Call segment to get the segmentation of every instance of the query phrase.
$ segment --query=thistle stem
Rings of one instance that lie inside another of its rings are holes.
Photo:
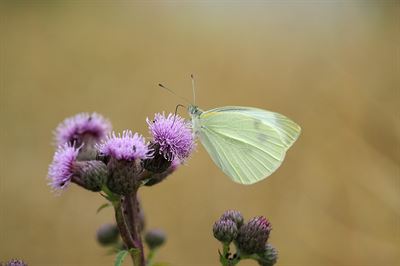
[[[121,237],[127,248],[129,251],[131,248],[135,248],[135,244],[131,235],[124,217],[121,202],[120,200],[118,201],[113,202],[115,212],[115,216],[118,228],[120,232]],[[136,265],[135,261],[135,257],[133,252],[130,252],[130,254],[134,263],[134,265]]]
[[[140,266],[145,266],[145,261],[142,241],[140,232],[139,228],[140,224],[139,213],[139,203],[137,197],[137,189],[133,193],[124,197],[123,206],[124,204],[124,214],[125,214],[130,234],[134,244],[134,248],[138,251],[134,253],[135,260],[134,258],[135,265]]]
[[[147,259],[146,263],[147,262],[146,266],[152,266],[153,264],[153,260],[155,256],[156,252],[157,249],[151,249],[148,254]]]

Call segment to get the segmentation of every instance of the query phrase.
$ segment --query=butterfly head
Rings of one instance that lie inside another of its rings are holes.
[[[188,113],[192,116],[201,116],[199,115],[203,112],[202,110],[198,108],[198,106],[193,105],[189,105],[187,109],[188,109]]]

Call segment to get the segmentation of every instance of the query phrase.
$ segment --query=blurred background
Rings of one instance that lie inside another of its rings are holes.
[[[101,224],[113,221],[113,212],[109,208],[96,215],[96,208],[105,201],[101,197],[73,185],[60,196],[55,196],[47,185],[47,168],[53,157],[52,130],[65,118],[80,112],[99,112],[111,120],[116,131],[128,128],[149,136],[145,119],[161,111],[173,112],[180,99],[159,88],[157,84],[161,81],[182,96],[192,99],[190,73],[196,76],[197,102],[204,110],[227,105],[253,106],[285,114],[303,127],[302,135],[289,152],[283,166],[266,180],[251,186],[234,185],[213,163],[201,144],[186,165],[158,186],[141,189],[141,196],[149,227],[163,228],[168,234],[167,245],[160,250],[157,259],[175,265],[218,265],[218,242],[212,237],[212,225],[226,209],[239,209],[247,219],[259,215],[267,216],[274,227],[269,241],[279,250],[278,265],[311,266],[351,266],[400,265],[399,84],[399,4],[395,1],[320,1],[206,1],[202,2],[58,1],[2,1],[1,11],[0,183],[0,261],[16,257],[24,259],[30,266],[51,265],[112,265],[114,258],[95,242],[95,231]],[[241,265],[257,265],[248,261]]]

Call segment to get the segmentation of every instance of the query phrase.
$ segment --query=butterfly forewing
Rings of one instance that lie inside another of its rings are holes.
[[[227,107],[216,108],[209,111],[210,112],[219,112],[238,113],[248,115],[259,120],[274,129],[279,134],[283,144],[285,145],[287,149],[290,148],[297,139],[300,134],[301,130],[300,126],[285,116],[278,113],[273,112],[257,108],[252,107],[230,106],[225,106]]]

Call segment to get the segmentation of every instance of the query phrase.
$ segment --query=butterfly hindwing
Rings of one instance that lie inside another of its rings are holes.
[[[281,164],[285,156],[287,146],[282,140],[281,133],[255,115],[244,111],[230,111],[222,109],[215,109],[202,113],[199,118],[201,128],[197,129],[201,141],[212,158],[215,163],[235,182],[243,184],[252,184],[261,180],[273,173]]]

